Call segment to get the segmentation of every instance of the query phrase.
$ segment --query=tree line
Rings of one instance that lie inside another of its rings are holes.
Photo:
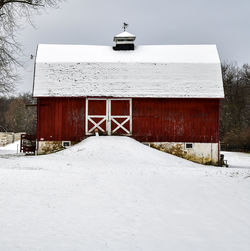
[[[225,95],[225,99],[221,101],[220,114],[220,137],[222,144],[222,149],[228,150],[241,151],[250,151],[250,65],[246,64],[240,67],[235,64],[222,64],[222,72]]]
[[[22,94],[16,97],[12,97],[4,96],[0,97],[0,132],[25,132],[29,134],[36,134],[36,106],[32,105],[37,101],[31,97],[33,96],[27,92],[26,94]]]

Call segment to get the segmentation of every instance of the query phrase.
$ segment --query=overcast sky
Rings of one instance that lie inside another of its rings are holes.
[[[123,22],[127,22],[129,25],[128,31],[136,35],[136,45],[163,44],[217,44],[221,61],[236,62],[239,64],[250,63],[250,0],[149,0],[77,0],[67,0],[57,9],[48,9],[39,16],[33,16],[33,21],[36,27],[35,28],[26,23],[19,32],[19,41],[23,44],[25,67],[20,73],[22,80],[18,81],[17,88],[18,92],[23,92],[32,91],[33,65],[35,60],[29,60],[30,53],[35,55],[37,43],[87,44],[100,45],[113,45],[113,36],[121,32]]]

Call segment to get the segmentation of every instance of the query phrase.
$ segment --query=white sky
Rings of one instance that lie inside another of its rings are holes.
[[[156,0],[152,1],[142,0],[129,0],[125,1],[117,0],[68,0],[60,4],[60,8],[56,9],[48,9],[39,16],[33,16],[33,20],[36,28],[26,24],[19,32],[19,40],[23,45],[25,55],[23,58],[25,65],[24,70],[20,70],[20,76],[22,79],[17,84],[17,92],[23,92],[32,91],[33,66],[34,60],[29,59],[30,54],[35,54],[37,43],[82,44],[105,45],[113,45],[113,36],[121,32],[122,23],[125,22],[129,23],[128,31],[136,35],[136,45],[155,44],[217,44],[221,60],[229,62],[239,62],[237,64],[250,63],[250,0]]]

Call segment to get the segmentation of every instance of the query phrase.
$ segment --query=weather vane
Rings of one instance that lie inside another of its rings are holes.
[[[125,32],[128,26],[128,24],[124,22],[123,24],[123,28]]]

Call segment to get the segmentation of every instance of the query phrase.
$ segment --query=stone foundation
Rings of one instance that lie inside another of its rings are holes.
[[[38,144],[38,149],[37,154],[47,154],[59,151],[60,150],[65,149],[62,146],[62,141],[39,141]]]
[[[148,143],[150,146],[157,149],[186,159],[195,162],[202,164],[211,165],[218,165],[219,161],[219,144],[217,143],[195,143],[189,142],[194,146],[191,148],[186,148],[187,143],[179,142],[151,142],[153,143]]]
[[[38,141],[38,147],[37,154],[39,155],[52,153],[65,149],[62,145],[62,141]],[[71,141],[71,146],[79,142]]]

